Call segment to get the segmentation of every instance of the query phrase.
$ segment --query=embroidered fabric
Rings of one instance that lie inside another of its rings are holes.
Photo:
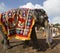
[[[21,9],[16,9],[8,11],[7,12],[2,14],[2,16],[1,21],[5,27],[6,31],[7,29],[7,33],[8,39],[11,39],[14,35],[16,39],[25,40],[30,40],[30,36],[32,29],[33,26],[35,21],[33,15],[32,14],[32,10],[31,9],[27,9],[23,8]],[[4,25],[4,24],[5,24],[6,25]]]

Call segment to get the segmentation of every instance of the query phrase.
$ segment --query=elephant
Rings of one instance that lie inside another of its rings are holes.
[[[35,20],[35,23],[33,27],[32,26],[31,39],[32,40],[34,44],[38,45],[37,47],[40,51],[41,50],[39,46],[39,43],[38,43],[35,30],[35,28],[36,26],[38,30],[41,26],[47,29],[48,31],[49,27],[49,22],[48,17],[45,11],[46,10],[40,9],[31,9],[29,13],[31,13],[33,16]],[[8,38],[6,33],[4,33],[4,27],[9,25],[7,23],[6,21],[3,25],[3,27],[1,24],[0,26],[0,30],[3,36],[4,42],[4,47],[8,49],[10,48],[10,44],[8,39],[6,38]],[[21,13],[20,10],[21,9],[13,9],[15,10],[11,10],[13,11],[12,14],[15,13],[15,20],[16,18],[16,16]],[[29,40],[25,40],[24,42],[24,44],[25,42],[24,47],[27,47],[25,46],[29,44]],[[0,17],[0,24],[1,22],[1,18],[3,17]],[[50,46],[50,42],[48,41],[48,46],[49,44]],[[48,36],[49,36],[48,32],[47,31],[47,36]],[[3,12],[2,14],[6,16]],[[47,41],[48,39],[49,38],[47,37]],[[23,8],[22,7],[22,9],[23,9]],[[25,7],[25,9],[26,9],[26,8]],[[29,10],[29,9],[28,8],[28,10]],[[16,21],[17,21],[18,20],[16,20]],[[4,25],[4,24],[5,24],[6,25]]]

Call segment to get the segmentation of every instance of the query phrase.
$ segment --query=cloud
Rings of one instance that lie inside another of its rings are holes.
[[[4,2],[0,3],[0,12],[4,12],[6,9],[4,8],[6,8],[4,3],[2,3]]]
[[[46,0],[43,4],[44,9],[46,10],[49,15],[50,17],[50,15],[57,16],[57,15],[60,16],[60,0]]]
[[[60,23],[60,0],[47,0],[43,2],[43,6],[39,5],[41,4],[36,4],[34,5],[30,2],[29,2],[26,4],[18,7],[21,8],[32,8],[32,9],[36,8],[40,8],[44,9],[47,13],[50,21],[50,23]]]
[[[52,22],[51,23],[55,24],[56,23],[60,23],[60,17],[57,16],[55,17],[51,20]]]
[[[43,2],[43,7],[46,11],[48,15],[50,18],[50,22],[53,23],[60,23],[60,0],[45,0],[47,1]]]
[[[18,7],[21,8],[28,8],[32,9],[39,8],[37,9],[42,8],[42,6],[38,4],[33,5],[31,2],[29,2],[26,4]]]

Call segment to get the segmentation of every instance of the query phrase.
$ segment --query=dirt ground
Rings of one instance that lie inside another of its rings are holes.
[[[60,53],[60,37],[58,36],[55,38],[53,38],[53,44],[51,45],[52,49],[48,47],[48,45],[46,43],[46,39],[43,37],[42,37],[41,33],[38,32],[37,35],[38,41],[40,45],[40,46],[44,49],[40,51],[36,51],[38,50],[33,47],[34,44],[31,43],[31,46],[24,48],[23,47],[23,43],[25,43],[19,40],[15,40],[15,39],[10,40],[10,45],[13,47],[7,50],[4,50],[3,45],[1,43],[2,38],[3,40],[1,33],[0,36],[0,53]]]

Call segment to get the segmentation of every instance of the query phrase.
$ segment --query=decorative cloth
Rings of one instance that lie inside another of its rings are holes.
[[[30,37],[32,29],[33,25],[34,27],[35,20],[32,12],[34,12],[30,9],[23,8],[19,9],[16,9],[8,11],[4,13],[2,13],[1,20],[2,25],[4,25],[5,29],[6,34],[7,32],[8,39],[10,39],[14,37],[17,39],[22,40],[30,40],[31,38]],[[4,30],[4,29],[3,28],[3,30]]]

